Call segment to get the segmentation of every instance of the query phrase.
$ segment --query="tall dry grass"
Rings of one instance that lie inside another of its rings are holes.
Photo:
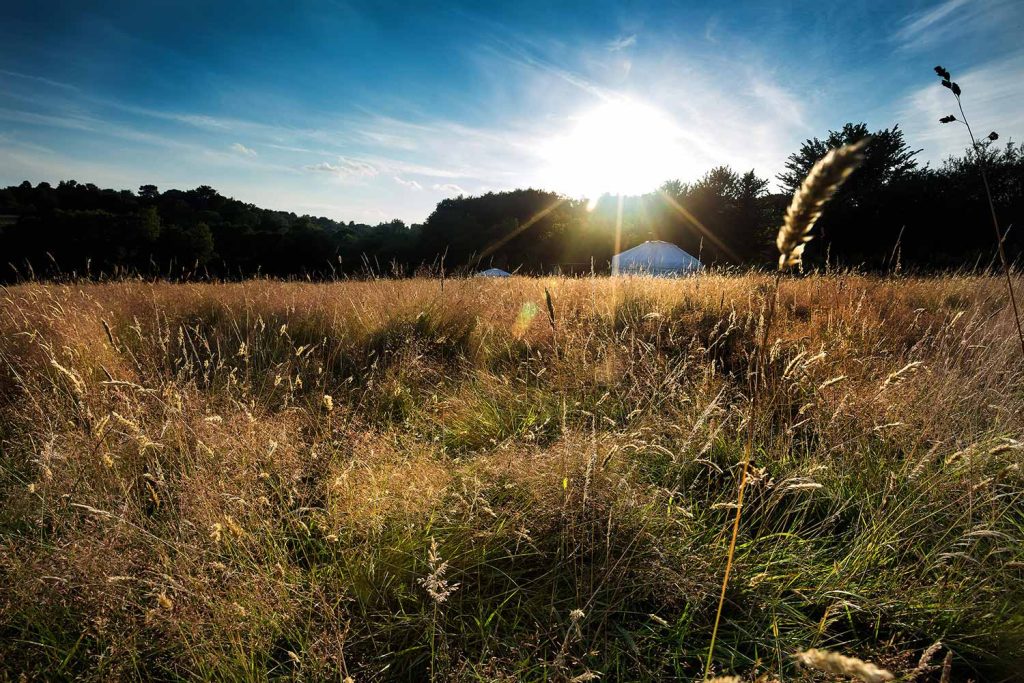
[[[802,266],[802,256],[806,245],[812,238],[812,230],[827,204],[841,186],[863,161],[865,149],[870,142],[870,137],[831,150],[814,165],[792,198],[777,234],[776,245],[780,255],[775,279],[770,290],[765,296],[764,311],[759,322],[759,333],[753,362],[747,374],[749,394],[746,435],[740,472],[734,516],[719,600],[712,629],[704,673],[705,682],[710,678],[714,657],[716,640],[726,599],[737,544],[747,482],[753,453],[756,428],[764,392],[767,388],[764,381],[767,368],[768,341],[771,335],[777,305],[782,272],[794,266]]]
[[[700,676],[720,591],[746,428],[755,434],[744,511],[712,665],[716,674],[810,676],[793,654],[824,648],[908,677],[931,644],[941,639],[955,679],[998,680],[1019,670],[1024,649],[1024,477],[1024,373],[1011,316],[992,279],[965,275],[892,281],[854,275],[814,276],[786,282],[763,354],[763,406],[748,426],[751,367],[769,275],[710,275],[679,281],[622,278],[470,280],[413,280],[333,283],[24,285],[2,291],[0,318],[0,664],[5,676],[102,679],[147,678],[423,680],[659,680]]]

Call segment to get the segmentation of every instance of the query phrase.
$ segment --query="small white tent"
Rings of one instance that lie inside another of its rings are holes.
[[[612,260],[612,275],[640,275],[673,276],[691,274],[703,267],[699,260],[674,244],[662,241],[648,241],[614,256]]]
[[[491,268],[477,273],[477,277],[494,277],[501,278],[510,277],[510,273],[498,268]]]

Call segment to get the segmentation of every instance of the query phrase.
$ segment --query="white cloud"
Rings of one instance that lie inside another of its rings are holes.
[[[626,36],[621,36],[609,42],[607,46],[608,50],[613,52],[620,51],[635,45],[637,41],[637,36],[634,34]]]
[[[231,149],[236,152],[245,156],[252,157],[257,157],[257,152],[253,149],[245,146],[245,145],[236,142],[231,145]]]
[[[361,177],[372,177],[377,175],[378,171],[376,167],[366,162],[345,157],[338,157],[338,162],[334,164],[327,162],[323,162],[305,166],[304,169],[308,171],[330,173],[342,178]]]
[[[397,176],[394,176],[393,179],[399,184],[412,190],[419,191],[423,189],[421,184],[414,180],[407,180]]]
[[[448,183],[446,184],[435,184],[431,187],[437,191],[452,195],[464,195],[468,194],[466,190],[456,184]]]

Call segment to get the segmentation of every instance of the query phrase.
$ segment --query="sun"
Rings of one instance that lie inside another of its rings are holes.
[[[596,108],[572,117],[572,126],[568,133],[550,140],[542,151],[548,163],[545,181],[566,194],[590,198],[592,203],[603,194],[640,194],[652,191],[679,172],[682,132],[667,114],[652,106],[628,99],[622,99],[604,103]]]

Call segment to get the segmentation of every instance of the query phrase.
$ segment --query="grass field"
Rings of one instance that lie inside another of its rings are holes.
[[[161,678],[351,680],[689,680],[703,675],[728,549],[747,428],[753,420],[753,449],[737,549],[712,665],[714,674],[789,680],[824,676],[797,667],[794,652],[819,647],[871,660],[906,680],[940,680],[941,666],[916,668],[923,651],[938,640],[934,666],[952,651],[952,680],[1011,680],[1024,666],[1024,365],[1000,279],[968,276],[886,279],[847,275],[783,278],[765,352],[759,408],[751,411],[751,371],[773,277],[753,274],[670,280],[629,279],[385,280],[310,284],[255,281],[236,284],[27,284],[3,290],[0,305],[0,678],[93,679]]]

